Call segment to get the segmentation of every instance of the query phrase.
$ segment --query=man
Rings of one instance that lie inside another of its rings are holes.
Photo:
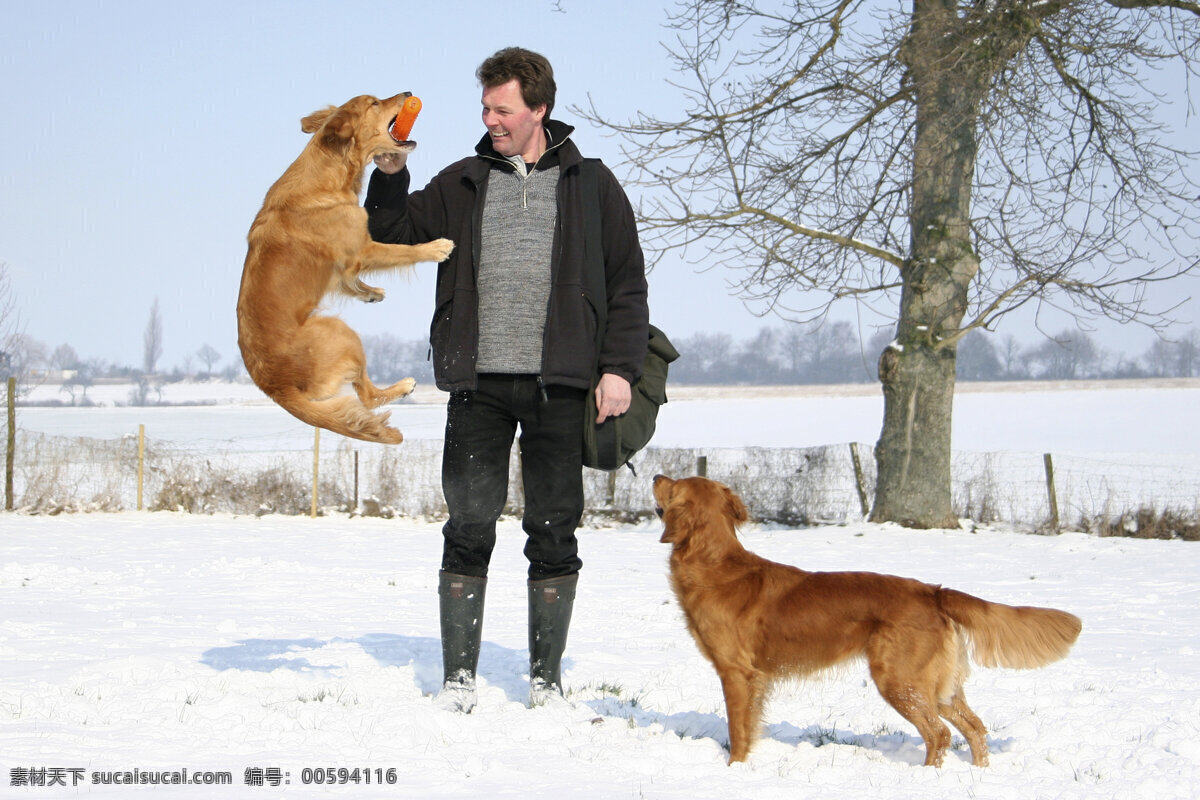
[[[562,693],[561,666],[581,562],[575,533],[583,511],[582,446],[585,400],[598,364],[602,376],[595,389],[599,421],[627,412],[648,343],[648,311],[644,261],[630,204],[611,171],[599,165],[598,175],[607,297],[593,297],[586,276],[584,208],[579,177],[583,155],[569,138],[574,128],[551,119],[556,90],[551,65],[543,56],[520,48],[505,48],[483,62],[476,73],[482,87],[482,119],[487,131],[473,155],[445,168],[424,189],[410,193],[406,156],[380,156],[365,198],[373,237],[384,242],[415,243],[445,236],[456,243],[455,252],[439,266],[431,341],[436,385],[449,393],[441,482],[448,509],[439,586],[444,679],[439,705],[469,712],[476,703],[475,680],[488,567],[507,493],[509,453],[518,426],[525,505],[523,528],[527,537],[531,706]],[[607,330],[597,353],[595,307],[607,303]]]

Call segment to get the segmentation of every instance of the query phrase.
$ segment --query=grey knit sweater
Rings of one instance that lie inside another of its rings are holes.
[[[478,373],[538,374],[541,370],[543,339],[550,293],[552,251],[557,212],[556,198],[559,170],[556,166],[526,174],[525,164],[514,158],[516,172],[493,168],[489,175],[482,220],[481,249],[477,286],[479,294],[479,348],[476,369]]]

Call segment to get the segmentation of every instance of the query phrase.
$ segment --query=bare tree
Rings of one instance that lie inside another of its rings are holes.
[[[1175,352],[1176,356],[1175,373],[1176,377],[1193,377],[1197,375],[1200,367],[1200,333],[1196,328],[1191,328],[1189,332],[1175,342]]]
[[[1175,363],[1175,356],[1173,343],[1163,339],[1156,339],[1146,351],[1142,359],[1149,374],[1154,377],[1166,377],[1174,375]]]
[[[63,343],[54,349],[49,358],[49,364],[51,368],[59,370],[65,370],[74,368],[79,364],[81,360],[74,348],[71,345]]]
[[[371,376],[375,379],[384,382],[393,382],[408,377],[413,377],[420,383],[433,382],[432,368],[428,356],[429,342],[422,340],[403,340],[391,333],[382,333],[363,336],[363,346]]]
[[[1017,339],[1011,335],[1005,335],[1001,341],[999,355],[1002,365],[1002,377],[1007,380],[1016,380],[1030,377],[1029,369],[1025,357],[1025,353]]]
[[[681,355],[680,359],[671,365],[672,379],[681,383],[700,384],[722,382],[725,378],[727,368],[733,359],[735,346],[732,336],[726,333],[697,333],[680,341],[679,348]]]
[[[161,402],[163,395],[163,386],[161,380],[144,373],[135,376],[135,384],[130,390],[128,396],[130,405],[141,407],[157,404]],[[155,393],[155,399],[152,403],[149,397],[151,392]]]
[[[1186,334],[1177,339],[1160,338],[1155,340],[1142,356],[1141,360],[1149,374],[1156,377],[1191,377],[1195,376],[1197,351],[1200,346],[1200,331],[1192,327]]]
[[[1072,380],[1098,377],[1101,372],[1103,359],[1103,352],[1090,335],[1077,330],[1065,329],[1028,352],[1027,357],[1037,370],[1036,377],[1049,380]]]
[[[638,210],[652,252],[703,247],[701,255],[741,269],[740,292],[793,319],[819,319],[839,300],[854,299],[895,315],[897,333],[878,361],[886,409],[876,452],[879,474],[871,519],[919,527],[952,526],[950,444],[957,344],[970,330],[989,329],[1014,309],[1060,309],[1085,320],[1100,316],[1157,327],[1171,324],[1170,310],[1147,303],[1146,287],[1195,269],[1199,218],[1191,155],[1163,143],[1155,113],[1166,92],[1147,84],[1146,70],[1175,69],[1180,77],[1196,75],[1200,4],[1176,0],[909,0],[903,5],[865,0],[684,0],[671,20],[678,33],[669,50],[678,67],[685,106],[674,120],[645,114],[628,123],[615,123],[594,108],[579,113],[625,137],[630,181],[650,187]]]
[[[0,384],[10,377],[16,378],[17,397],[26,395],[42,381],[34,377],[33,370],[46,361],[45,346],[25,333],[17,308],[17,303],[8,274],[8,265],[0,262]]]
[[[69,395],[72,405],[91,406],[92,402],[87,396],[87,391],[94,383],[95,370],[89,364],[78,364],[76,368],[65,375],[59,390]]]
[[[18,337],[23,333],[16,307],[16,301],[8,274],[8,265],[0,262],[0,377],[5,379],[11,376],[17,376],[17,351]]]
[[[221,357],[220,353],[206,343],[197,351],[196,355],[205,365],[205,371],[208,376],[212,374],[213,365],[219,361]]]
[[[163,331],[161,315],[159,311],[159,301],[156,296],[151,307],[150,314],[143,336],[143,370],[146,375],[154,374],[156,365],[163,352]]]
[[[789,326],[780,343],[791,378],[801,383],[815,384],[862,381],[869,378],[859,356],[861,345],[852,325],[845,321],[822,321]]]
[[[780,350],[780,337],[777,331],[765,327],[736,349],[733,357],[728,365],[729,371],[728,379],[738,383],[774,384],[779,380],[781,372],[777,357]]]
[[[994,344],[986,334],[976,330],[964,336],[957,349],[956,362],[956,379],[972,381],[995,380],[1001,377],[1003,369],[1000,357]]]

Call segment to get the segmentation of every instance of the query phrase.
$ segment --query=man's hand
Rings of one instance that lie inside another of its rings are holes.
[[[389,175],[397,173],[404,169],[407,159],[407,153],[384,153],[374,157],[375,166],[382,172]]]
[[[604,373],[601,378],[595,390],[595,396],[598,413],[596,424],[600,424],[610,416],[619,416],[629,410],[631,403],[631,385],[627,380],[620,376],[609,373]]]

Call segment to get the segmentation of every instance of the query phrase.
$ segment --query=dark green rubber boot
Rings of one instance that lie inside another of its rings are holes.
[[[478,577],[455,574],[442,571],[439,575],[439,605],[443,662],[444,683],[436,701],[437,706],[445,710],[469,713],[477,703],[476,677],[481,641],[482,620],[487,579]]]
[[[563,694],[561,675],[561,663],[566,644],[578,579],[578,573],[567,576],[528,582],[529,600],[530,698],[530,706],[535,707]]]

